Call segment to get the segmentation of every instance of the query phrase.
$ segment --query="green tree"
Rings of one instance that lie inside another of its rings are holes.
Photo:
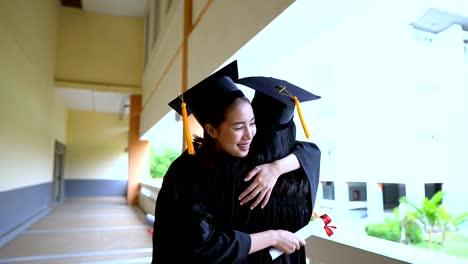
[[[156,152],[152,147],[150,150],[150,174],[151,178],[161,178],[164,176],[172,162],[180,155],[180,153],[171,149],[167,148],[162,151],[162,153],[156,153]]]
[[[407,200],[405,196],[400,199],[400,202],[408,205],[414,208],[416,212],[407,212],[413,217],[419,221],[423,226],[423,228],[426,233],[428,237],[428,241],[431,248],[434,249],[433,244],[432,237],[432,233],[436,225],[440,227],[441,215],[440,209],[439,207],[441,203],[442,199],[445,194],[444,192],[438,191],[431,199],[425,198],[421,207],[419,207],[412,203]]]
[[[402,203],[400,203],[399,207],[394,208],[393,212],[394,216],[394,221],[399,224],[400,236],[400,243],[409,244],[414,243],[418,243],[422,241],[422,232],[420,226],[416,223],[415,218],[413,214],[407,210],[406,205]]]
[[[465,222],[467,222],[468,220],[468,212],[466,212],[464,213],[453,217],[451,223],[455,229],[456,230],[458,231],[459,230],[459,226]]]
[[[446,239],[446,235],[449,228],[449,225],[451,222],[453,215],[448,213],[445,206],[440,206],[439,209],[439,215],[440,221],[439,219],[441,231],[442,233],[441,246],[444,247]]]

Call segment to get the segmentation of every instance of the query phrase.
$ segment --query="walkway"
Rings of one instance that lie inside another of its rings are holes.
[[[124,198],[93,198],[91,199],[70,199],[60,205],[20,235],[0,249],[0,263],[18,263],[45,264],[84,263],[88,264],[117,263],[151,263],[152,242],[151,235],[148,234],[148,227],[145,223],[145,217],[142,211],[135,207],[128,207]]]

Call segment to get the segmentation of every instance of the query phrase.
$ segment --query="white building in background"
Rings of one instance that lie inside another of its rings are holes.
[[[328,85],[334,90],[326,95],[333,98],[329,102],[334,110],[332,116],[322,117],[317,113],[317,138],[323,152],[323,171],[322,175],[323,197],[322,206],[335,208],[344,213],[358,209],[368,209],[365,213],[371,219],[382,219],[384,210],[396,207],[401,196],[405,196],[414,203],[420,204],[425,197],[431,197],[438,189],[447,192],[443,202],[451,213],[459,214],[468,211],[468,199],[464,193],[468,174],[466,150],[468,146],[468,125],[465,121],[468,117],[468,68],[465,42],[467,34],[463,27],[468,28],[468,17],[462,17],[431,8],[409,25],[393,23],[380,27],[378,23],[368,27],[354,27],[355,31],[340,34],[342,41],[340,51],[334,51],[335,59],[331,65],[333,78]],[[322,134],[321,118],[334,121],[322,120],[330,127]],[[330,130],[336,130],[329,135]],[[320,144],[323,136],[324,142]]]
[[[231,58],[239,61],[240,76],[265,75],[285,79],[321,96],[320,100],[302,105],[312,137],[322,150],[321,185],[316,210],[326,210],[333,207],[335,212],[376,220],[383,219],[384,212],[396,207],[401,196],[417,204],[440,189],[446,192],[443,202],[451,213],[457,214],[468,211],[468,198],[464,194],[468,181],[468,156],[464,153],[468,147],[468,81],[468,59],[466,43],[468,39],[468,8],[447,8],[444,1],[375,1],[371,3],[359,0],[351,5],[345,1],[335,1],[347,7],[345,13],[311,1],[299,1],[289,8]],[[305,139],[299,125],[297,137]]]

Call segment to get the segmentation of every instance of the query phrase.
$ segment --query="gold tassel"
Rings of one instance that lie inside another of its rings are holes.
[[[299,117],[304,131],[305,135],[307,139],[310,139],[310,135],[304,119],[302,113],[301,106],[300,108],[300,103],[297,97],[296,96],[292,96],[292,100],[293,99],[298,112]]]
[[[193,144],[191,136],[190,129],[188,121],[188,117],[186,107],[186,105],[183,101],[181,104],[182,112],[182,116],[183,122],[184,132],[187,148],[189,154],[192,155],[195,153]]]

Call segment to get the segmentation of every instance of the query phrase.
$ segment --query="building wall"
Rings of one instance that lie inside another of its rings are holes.
[[[124,116],[121,121],[119,114],[70,111],[68,122],[68,139],[65,169],[65,197],[88,196],[124,196],[128,177],[128,155],[127,151],[128,137],[128,116]]]
[[[244,0],[238,1],[220,0],[222,1],[194,1],[192,16],[192,22],[199,21],[196,25],[189,37],[188,54],[188,87],[192,86],[217,69],[248,41],[271,21],[290,5],[294,1],[271,1],[267,0],[253,1]],[[149,129],[171,109],[166,104],[181,93],[182,85],[182,51],[184,11],[183,1],[173,1],[170,11],[160,15],[161,21],[156,42],[147,52],[148,57],[143,79],[143,108],[140,130],[141,135],[145,134]],[[201,13],[207,3],[210,3],[204,14]],[[165,8],[161,8],[161,12],[165,12]],[[202,14],[201,20],[196,19]],[[151,25],[148,30],[151,32]]]
[[[73,8],[60,7],[60,23],[58,39],[56,79],[60,80],[75,81],[104,84],[114,84],[140,87],[143,58],[143,17],[121,17],[87,12]]]
[[[147,131],[170,110],[167,103],[174,98],[181,89],[182,83],[182,63],[181,48],[183,37],[183,1],[173,1],[172,11],[167,14],[159,12],[150,6],[150,23],[147,30],[150,32],[154,31],[153,28],[155,17],[159,16],[159,25],[158,36],[155,42],[147,40],[147,63],[144,70],[142,87],[143,87],[142,105],[143,109],[140,125],[140,135],[142,135]]]
[[[55,63],[56,37],[59,5],[56,0],[38,2],[34,1],[0,1],[0,8],[0,101],[0,140],[1,144],[0,159],[1,176],[0,181],[0,191],[9,190],[52,181],[52,170],[54,147],[54,140],[56,139],[66,143],[65,131],[66,127],[67,112],[60,99],[56,97],[53,87]]]
[[[51,119],[52,125],[51,127],[56,140],[66,145],[67,139],[67,134],[68,114],[68,110],[66,106],[64,104],[61,98],[56,94],[54,94],[54,109],[52,112],[52,117]]]
[[[36,1],[17,0],[19,1],[0,1],[0,147],[0,246],[3,239],[3,235],[40,212],[48,206],[52,196],[52,181],[54,150],[55,139],[67,144],[66,131],[67,111],[62,102],[54,93],[54,78],[59,7],[59,1],[54,0]]]

